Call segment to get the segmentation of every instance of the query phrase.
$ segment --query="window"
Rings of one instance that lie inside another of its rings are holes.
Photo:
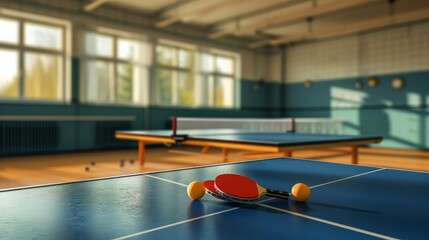
[[[150,59],[150,49],[148,45],[133,38],[122,37],[120,34],[89,32],[85,32],[84,37],[85,46],[84,55],[85,58],[83,70],[84,74],[84,98],[86,102],[108,104],[131,104],[142,105],[147,103],[147,96]]]
[[[0,98],[19,98],[19,78],[18,80],[19,72],[19,60],[18,51],[14,50],[0,49],[0,66],[5,66],[0,73]]]
[[[163,105],[195,106],[196,104],[195,92],[196,92],[195,86],[194,57],[195,53],[190,50],[182,48],[163,45],[158,45],[156,49],[156,60],[157,64],[156,75],[156,103]]]
[[[200,69],[199,80],[204,90],[202,93],[202,105],[211,107],[230,108],[234,107],[235,101],[235,83],[236,73],[235,68],[236,60],[232,57],[206,53],[202,53],[200,56]]]
[[[183,47],[174,46],[166,44],[159,44],[156,48],[156,53],[155,88],[156,92],[155,103],[161,105],[190,106],[198,106],[222,108],[231,108],[237,105],[235,98],[237,72],[236,70],[237,58],[233,55],[210,53],[203,53]]]
[[[43,17],[33,17],[36,19],[30,19],[12,16],[0,16],[0,43],[0,66],[2,66],[2,71],[0,71],[0,99],[6,99],[17,100],[22,99],[26,100],[59,101],[67,101],[68,95],[66,71],[68,67],[67,51],[69,46],[66,46],[66,35],[69,25],[60,20],[46,19]],[[50,22],[45,24],[43,20]]]

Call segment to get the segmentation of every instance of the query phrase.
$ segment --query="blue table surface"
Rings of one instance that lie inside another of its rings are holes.
[[[429,239],[429,228],[427,217],[429,213],[429,174],[425,173],[286,158],[270,159],[217,165],[188,169],[118,177],[12,190],[0,191],[0,239],[187,239],[380,239]],[[310,186],[312,193],[310,199],[305,203],[262,197],[258,203],[244,204],[225,202],[206,195],[199,201],[191,201],[186,194],[186,184],[196,180],[201,181],[214,178],[221,173],[232,173],[243,174],[256,180],[262,186],[282,190],[289,190],[296,182],[304,182]]]
[[[381,141],[382,137],[376,136],[366,136],[344,135],[315,134],[307,133],[297,133],[275,132],[262,132],[249,130],[231,129],[194,129],[190,130],[182,130],[177,131],[177,134],[183,134],[188,135],[188,139],[199,140],[216,141],[240,143],[251,143],[265,145],[286,146],[327,143],[340,143],[353,141],[372,140],[377,140]],[[122,133],[131,135],[142,136],[171,137],[173,131],[169,130],[150,130],[148,131],[119,131],[116,133]]]

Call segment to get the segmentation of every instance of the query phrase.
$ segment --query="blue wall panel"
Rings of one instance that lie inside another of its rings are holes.
[[[85,104],[79,103],[79,58],[72,58],[72,104],[23,103],[3,102],[0,106],[0,115],[45,115],[68,116],[123,116],[132,117],[136,119],[130,123],[132,129],[163,129],[170,128],[170,116],[193,117],[212,117],[259,118],[282,117],[317,117],[341,119],[345,121],[344,133],[382,135],[385,139],[380,146],[389,147],[429,149],[429,118],[428,114],[429,92],[429,71],[421,72],[383,75],[379,77],[379,84],[374,88],[367,87],[366,77],[325,80],[321,81],[314,80],[312,88],[305,88],[303,83],[296,83],[283,85],[277,82],[260,82],[242,78],[240,85],[240,108],[234,109],[191,108],[154,106],[146,107],[113,106]],[[59,149],[68,151],[100,148],[99,137],[96,133],[101,124],[96,121],[69,122],[65,121],[60,123],[60,142]],[[398,90],[392,89],[390,85],[391,78],[399,76],[406,80],[405,88]],[[364,84],[362,89],[355,89],[356,80]]]
[[[246,80],[241,80],[241,109],[255,109],[263,111],[268,113],[270,111],[279,110],[281,101],[279,101],[281,92],[281,84],[274,82],[266,82]]]
[[[429,149],[429,117],[428,113],[429,93],[429,72],[418,72],[414,73],[391,74],[379,76],[379,84],[373,88],[367,87],[366,78],[356,78],[316,81],[311,88],[305,88],[303,83],[286,85],[285,97],[286,117],[324,117],[345,120],[344,132],[351,134],[361,134],[380,135],[384,137],[384,141],[378,146],[398,148]],[[392,89],[390,83],[391,79],[398,76],[402,77],[406,81],[405,88],[397,90]],[[364,85],[362,89],[356,89],[354,83],[359,80]]]
[[[368,87],[366,83],[366,78],[352,78],[331,80],[315,81],[311,88],[305,88],[303,83],[287,84],[285,92],[285,105],[287,109],[304,108],[331,108],[332,103],[336,100],[345,103],[350,103],[350,105],[356,105],[364,107],[381,106],[410,106],[423,105],[427,106],[429,94],[429,72],[416,72],[418,73],[397,74],[383,75],[379,77],[379,84],[373,88]],[[398,76],[402,77],[406,82],[404,88],[398,90],[392,89],[390,83],[391,79]],[[359,81],[364,84],[362,89],[355,89],[355,81]]]

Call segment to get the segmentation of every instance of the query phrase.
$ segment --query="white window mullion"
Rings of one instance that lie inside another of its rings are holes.
[[[172,104],[174,105],[178,105],[179,101],[179,95],[178,97],[179,87],[179,82],[178,84],[179,78],[179,73],[177,69],[172,71]],[[177,48],[172,48],[172,65],[177,68],[178,67],[179,57],[179,52]]]
[[[62,40],[62,44],[63,48],[62,49],[62,63],[58,65],[62,67],[62,68],[58,75],[58,77],[60,80],[58,86],[59,87],[58,91],[61,93],[62,101],[70,101],[70,97],[72,89],[67,86],[67,75],[65,74],[69,74],[71,73],[67,71],[67,65],[68,61],[66,60],[68,57],[66,54],[67,41],[66,36],[66,31],[65,27],[61,27]],[[70,93],[68,95],[67,91],[68,92]]]
[[[173,105],[177,105],[178,103],[178,71],[172,71],[172,103]]]
[[[24,70],[25,69],[24,62],[24,25],[23,21],[20,21],[19,26],[19,99],[23,99],[24,97],[24,80],[25,82],[24,75],[25,77]]]
[[[216,64],[217,56],[215,55],[213,55],[213,59],[212,66],[213,71],[210,77],[210,98],[210,102],[209,106],[214,107],[216,107],[216,102],[217,98],[216,93],[216,75],[217,69]]]
[[[110,93],[110,101],[112,102],[116,102],[118,97],[117,96],[116,90],[118,86],[118,71],[117,52],[117,38],[116,36],[112,36],[113,40],[112,48],[113,56],[113,76],[111,84]]]

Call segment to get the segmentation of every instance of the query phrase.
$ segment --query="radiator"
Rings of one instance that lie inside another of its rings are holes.
[[[59,137],[59,129],[58,122],[46,121],[0,121],[0,154],[4,155],[7,154],[31,153],[44,152],[50,152],[58,149]]]
[[[21,154],[42,153],[64,151],[70,151],[96,149],[102,149],[118,147],[130,147],[126,142],[115,139],[115,131],[120,130],[131,130],[135,117],[131,116],[0,116],[0,155],[10,155]]]

